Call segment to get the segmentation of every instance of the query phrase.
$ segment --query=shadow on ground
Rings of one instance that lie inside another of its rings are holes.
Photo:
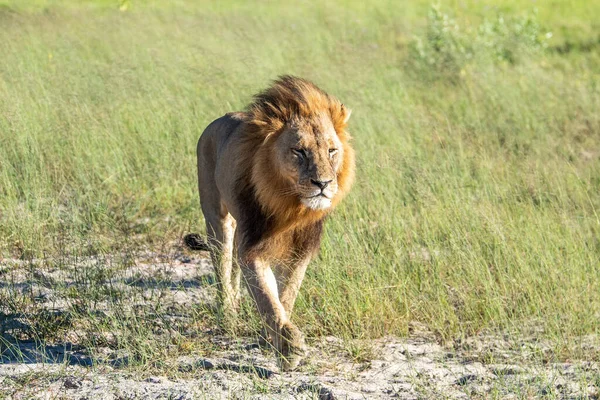
[[[94,360],[90,356],[86,355],[83,347],[67,342],[49,345],[31,340],[19,340],[7,335],[3,335],[0,344],[0,364],[35,364],[42,363],[90,366],[94,364]]]

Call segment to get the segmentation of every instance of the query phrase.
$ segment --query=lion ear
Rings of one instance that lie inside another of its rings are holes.
[[[347,107],[343,104],[341,105],[341,109],[343,117],[343,122],[345,125],[348,121],[352,113],[352,110]]]

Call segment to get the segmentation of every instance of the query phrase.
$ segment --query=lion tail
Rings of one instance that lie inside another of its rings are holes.
[[[184,242],[187,248],[194,251],[207,251],[210,249],[208,244],[200,235],[195,233],[191,233],[184,236]]]

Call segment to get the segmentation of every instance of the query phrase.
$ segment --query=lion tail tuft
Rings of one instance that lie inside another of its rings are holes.
[[[196,251],[207,251],[210,249],[208,244],[206,242],[200,235],[195,233],[191,233],[184,236],[184,242],[188,249]]]

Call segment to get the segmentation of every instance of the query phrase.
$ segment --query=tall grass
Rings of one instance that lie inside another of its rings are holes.
[[[540,4],[537,12],[513,1],[487,9],[471,1],[467,9],[453,4],[430,8],[426,1],[402,5],[382,1],[368,7],[359,2],[286,5],[221,2],[201,6],[188,2],[21,2],[0,1],[0,251],[6,256],[26,258],[68,253],[103,254],[119,251],[125,245],[160,246],[186,232],[203,230],[196,189],[195,143],[204,126],[227,111],[242,109],[254,93],[279,74],[290,73],[309,78],[344,101],[354,110],[350,127],[358,157],[358,179],[352,194],[328,221],[321,256],[311,265],[298,303],[297,321],[308,333],[364,337],[406,333],[412,320],[422,322],[444,339],[473,334],[485,328],[526,330],[535,327],[560,340],[598,333],[600,313],[600,77],[600,47],[591,15],[599,8],[583,0],[556,7]]]

